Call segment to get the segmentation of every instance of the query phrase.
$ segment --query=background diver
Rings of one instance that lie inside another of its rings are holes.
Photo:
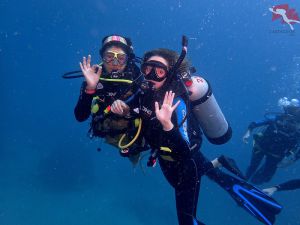
[[[298,99],[293,99],[290,101],[286,98],[281,98],[279,101],[279,106],[283,108],[284,112],[282,113],[276,113],[266,114],[264,120],[250,123],[248,129],[243,138],[243,142],[247,143],[252,132],[255,128],[262,127],[262,129],[253,134],[253,145],[251,161],[245,175],[247,180],[251,179],[254,184],[261,184],[270,181],[276,171],[278,166],[284,163],[283,159],[298,152],[300,139],[300,105]],[[258,169],[259,166],[265,157],[265,163]],[[294,157],[295,161],[298,158]]]

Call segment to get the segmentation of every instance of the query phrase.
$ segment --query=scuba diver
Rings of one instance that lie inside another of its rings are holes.
[[[278,167],[284,167],[284,164],[289,164],[296,160],[299,156],[298,154],[300,139],[300,107],[299,100],[293,98],[290,102],[287,98],[281,98],[278,103],[283,109],[285,113],[274,113],[266,114],[264,120],[250,123],[247,131],[243,137],[243,141],[247,144],[248,139],[255,128],[261,127],[264,128],[253,135],[253,147],[251,161],[246,173],[246,179],[249,180],[255,184],[261,184],[270,181],[274,175]],[[264,164],[258,169],[259,166],[264,157],[265,159]],[[293,159],[289,161],[288,159]]]
[[[296,144],[298,145],[296,146],[292,149],[286,153],[286,154],[282,160],[277,166],[279,168],[284,168],[289,166],[296,162],[300,157],[300,144]]]
[[[283,191],[290,190],[300,189],[300,179],[294,179],[289,181],[288,181],[277,185],[269,188],[263,189],[262,191],[266,194],[270,196],[272,196],[275,192],[279,191]]]
[[[134,119],[121,117],[114,114],[110,113],[110,106],[114,100],[121,99],[125,101],[133,95],[138,89],[138,84],[142,79],[142,75],[136,63],[136,58],[133,52],[132,44],[130,39],[117,35],[103,37],[102,46],[99,52],[104,63],[97,65],[91,65],[91,56],[83,57],[80,67],[85,80],[82,84],[78,101],[74,110],[76,120],[80,122],[87,120],[92,115],[91,127],[89,131],[90,137],[97,137],[104,138],[107,143],[119,148],[118,143],[124,133],[129,133],[128,138],[133,136],[137,127],[137,123]],[[132,151],[130,156],[126,148],[120,149],[121,156],[128,156],[135,165],[139,157],[140,152],[149,149],[142,139],[138,139],[130,147]]]
[[[140,90],[131,101],[127,102],[118,99],[112,104],[111,111],[119,115],[128,116],[137,116],[141,118],[142,124],[141,133],[151,148],[151,155],[148,162],[154,162],[157,158],[166,179],[175,190],[176,206],[179,225],[203,225],[196,217],[198,199],[202,174],[206,175],[217,183],[228,192],[239,205],[265,224],[274,224],[276,215],[281,211],[281,206],[274,200],[243,180],[225,173],[218,169],[214,163],[207,160],[200,150],[203,133],[212,144],[225,144],[231,137],[231,129],[217,103],[210,86],[206,80],[200,77],[191,75],[188,61],[184,59],[187,51],[187,40],[183,39],[183,48],[180,56],[174,51],[167,49],[155,49],[144,54],[141,70],[144,74],[145,80]],[[223,160],[220,156],[217,160],[222,164]],[[175,97],[176,103],[172,105]],[[233,165],[229,163],[229,168]]]

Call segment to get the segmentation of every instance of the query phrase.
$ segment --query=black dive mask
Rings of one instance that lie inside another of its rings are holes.
[[[141,70],[146,80],[150,80],[160,82],[167,78],[168,73],[168,69],[167,66],[160,62],[152,60],[146,62],[141,65]]]

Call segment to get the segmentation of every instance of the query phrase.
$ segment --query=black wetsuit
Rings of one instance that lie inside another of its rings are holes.
[[[100,97],[102,103],[104,103],[99,107],[101,112],[114,101],[117,99],[121,99],[129,90],[133,93],[137,92],[138,86],[134,84],[129,86],[124,83],[99,81],[98,85],[97,85],[95,94],[89,94],[85,93],[86,84],[85,80],[82,84],[80,91],[80,95],[76,106],[74,110],[75,118],[80,122],[84,121],[89,118],[91,112],[91,108],[93,97],[98,96]],[[105,67],[102,67],[102,71],[101,78],[115,79],[120,79],[135,80],[141,78],[141,74],[139,69],[134,63],[124,69],[124,75],[120,75],[116,74],[115,76],[119,76],[116,78],[111,74],[108,74],[105,69]]]
[[[179,225],[189,225],[204,224],[196,219],[197,206],[201,180],[201,176],[206,174],[224,188],[228,177],[219,170],[213,168],[212,163],[204,157],[200,151],[201,141],[202,143],[201,132],[198,124],[190,113],[188,118],[183,125],[178,128],[178,124],[180,124],[187,112],[187,106],[184,96],[177,96],[173,103],[182,100],[172,115],[172,121],[175,126],[171,131],[164,131],[160,123],[155,116],[154,102],[158,101],[161,105],[165,91],[158,91],[144,94],[139,96],[138,101],[131,102],[130,106],[135,112],[139,111],[139,115],[143,118],[142,134],[153,150],[157,150],[159,163],[163,173],[168,181],[175,190],[176,204]]]
[[[77,104],[74,110],[75,118],[80,122],[87,120],[92,114],[92,119],[90,133],[90,137],[98,137],[105,138],[108,143],[117,147],[120,136],[127,131],[133,123],[131,119],[119,117],[111,113],[109,107],[116,99],[126,100],[138,90],[137,82],[136,81],[141,79],[139,68],[134,64],[130,67],[125,68],[123,75],[119,74],[107,74],[104,67],[102,73],[101,78],[108,79],[123,79],[131,81],[136,80],[131,84],[120,82],[116,82],[100,80],[97,86],[95,94],[85,94],[86,82],[83,82],[81,87],[80,94]],[[97,109],[96,112],[92,112],[91,108],[96,105]],[[117,78],[114,76],[120,76]]]
[[[300,179],[293,179],[295,180],[291,180],[275,186],[277,189],[277,191],[281,191],[290,190],[300,189]]]
[[[252,177],[251,181],[256,184],[261,184],[261,183],[270,181],[277,169],[278,164],[284,157],[289,151],[296,147],[300,140],[300,133],[295,124],[297,124],[293,116],[285,114],[272,117],[259,122],[252,122],[248,128],[251,132],[254,128],[265,126],[265,129],[261,132],[254,134],[254,143],[251,161],[246,173],[247,180]],[[265,162],[257,172],[257,169],[260,164],[265,156]]]
[[[109,83],[110,84],[106,85],[102,82],[98,82],[98,86],[104,87],[101,89],[97,89],[96,93],[94,94],[87,94],[85,91],[87,83],[84,81],[81,86],[79,98],[74,110],[74,114],[77,121],[82,122],[88,119],[91,114],[91,108],[94,96],[95,97],[99,97],[99,104],[98,117],[102,114],[104,114],[104,110],[113,103],[116,99],[120,99],[125,100],[123,96],[129,91],[128,86],[122,87],[122,90],[119,84],[119,86],[113,86]],[[110,116],[114,116],[112,113]]]

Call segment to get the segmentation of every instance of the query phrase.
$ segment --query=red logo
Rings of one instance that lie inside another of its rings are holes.
[[[291,30],[294,30],[293,24],[298,23],[299,25],[300,21],[299,17],[295,9],[291,8],[289,8],[288,4],[282,4],[280,5],[274,6],[271,8],[268,9],[272,12],[272,21],[279,19],[281,19],[281,22],[289,25]]]

